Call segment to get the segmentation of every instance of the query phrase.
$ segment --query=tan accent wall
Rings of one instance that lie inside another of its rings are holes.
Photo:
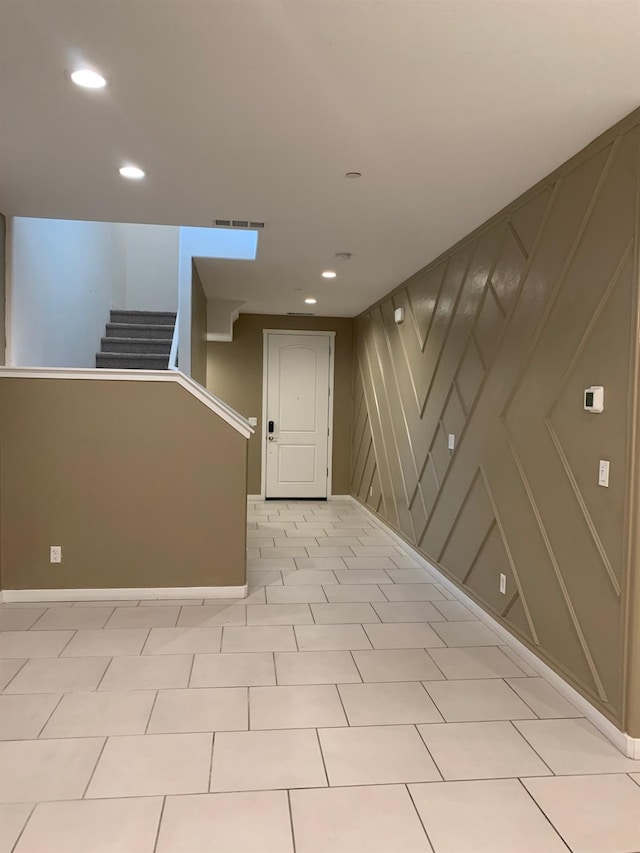
[[[631,552],[631,481],[637,401],[632,392],[637,379],[638,246],[640,236],[636,203],[640,157],[640,109],[357,319],[351,492],[378,514],[622,728],[640,737],[640,675],[629,681],[627,611],[635,608],[638,616],[637,553]],[[605,386],[605,412],[599,415],[583,411],[583,389],[593,384]],[[610,488],[598,487],[599,459],[611,460]],[[396,326],[392,312],[404,307],[406,322]],[[507,594],[499,593],[499,573],[507,576]],[[448,451],[447,435],[456,435],[455,451]]]
[[[207,360],[207,299],[195,263],[192,261],[191,344],[191,377],[205,388],[206,386]]]
[[[261,483],[263,356],[263,329],[336,331],[334,391],[332,494],[349,494],[350,477],[353,343],[353,320],[349,318],[295,317],[241,314],[234,326],[232,342],[208,342],[207,381],[210,390],[246,417],[258,417],[258,425],[249,441],[248,474],[248,494],[259,494]]]
[[[0,383],[0,504],[2,577],[4,589],[224,586],[245,584],[246,512],[246,440],[184,389],[170,383],[94,380],[1,378]],[[60,565],[49,564],[49,546],[62,545],[64,559]]]

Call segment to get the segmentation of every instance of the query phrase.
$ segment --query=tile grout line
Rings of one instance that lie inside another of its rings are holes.
[[[0,696],[6,693],[7,689],[25,667],[34,658],[25,658],[22,663],[4,686],[0,692]],[[9,695],[25,695],[23,694],[6,694]],[[12,660],[11,658],[7,658],[3,660]]]
[[[410,789],[409,787],[409,783],[404,783],[403,786],[406,790],[408,795],[417,817],[422,827],[426,837],[431,853],[434,853],[435,849],[432,843],[421,815],[417,807]],[[430,784],[428,783],[416,783],[419,784]]]
[[[158,697],[160,689],[155,689],[155,695],[152,702],[147,720],[145,726],[144,735],[149,734],[148,730]]]
[[[75,637],[77,633],[77,629],[71,629],[72,633],[68,640],[60,650],[56,656],[58,658],[60,658],[71,642]],[[99,630],[104,630],[103,628]]]
[[[344,703],[343,698],[340,691],[340,683],[336,683],[333,685],[335,688],[338,696],[345,718],[347,725],[350,729],[352,727],[350,719],[345,707]]]
[[[291,799],[291,788],[286,790],[288,804],[290,827],[291,833],[292,847],[293,853],[296,853],[296,846],[294,825],[293,818]]]
[[[161,807],[158,822],[153,848],[153,853],[156,853],[159,839],[162,821],[164,816],[164,812],[167,798],[167,795],[163,795]]]
[[[103,744],[102,745],[97,758],[82,795],[79,799],[85,800],[87,793],[93,779],[99,763],[105,750],[109,736],[104,736]]]
[[[413,728],[414,727],[430,758],[434,765],[441,779],[435,781],[446,781],[443,773],[431,751],[428,746],[417,724],[413,724]],[[430,723],[425,725],[431,725]]]
[[[318,727],[315,727],[316,736],[318,744],[320,754],[321,758],[326,781],[326,787],[328,788],[332,787],[330,783],[326,765],[325,757],[323,751]]]
[[[528,789],[522,780],[525,778],[546,778],[544,777],[513,777],[525,791],[526,795],[533,803],[543,816],[551,828],[557,835],[570,852],[571,853],[571,848],[564,838],[560,831],[553,823],[550,817],[546,813],[542,807]]]
[[[102,674],[98,680],[92,692],[98,692],[105,678],[108,671],[111,667],[116,656],[103,656],[109,658],[109,661],[105,667]],[[86,657],[91,657],[90,655]]]
[[[216,738],[216,732],[211,732],[211,749],[209,765],[209,769],[207,789],[205,793],[212,793],[213,765],[214,757],[214,753]]]
[[[149,640],[152,628],[148,628],[147,630],[147,634],[145,638],[138,654],[141,658],[144,654],[145,649]]]
[[[58,700],[51,711],[46,720],[39,730],[38,734],[36,736],[35,740],[39,740],[44,730],[48,724],[58,708],[62,702],[66,694],[63,691]],[[48,695],[46,694],[16,694],[19,695]]]
[[[556,774],[534,746],[530,742],[526,737],[523,732],[518,729],[513,720],[507,721],[530,748],[544,765],[550,772],[551,776],[555,777],[558,774]],[[564,773],[559,775],[565,775]]]
[[[445,723],[449,722],[446,720],[442,711],[437,703],[435,698],[430,694],[428,689],[425,684],[425,682],[421,680],[420,683],[423,689],[433,704],[436,710],[440,717],[440,721],[434,721],[438,724]]]
[[[17,837],[14,843],[11,847],[9,853],[13,853],[13,851],[16,851],[18,846],[25,831],[39,803],[35,802],[37,803],[33,803],[26,820]]]
[[[518,698],[525,704],[534,715],[534,719],[546,719],[541,717],[540,717],[527,701],[519,695],[503,675],[499,680],[506,685],[507,688]]]

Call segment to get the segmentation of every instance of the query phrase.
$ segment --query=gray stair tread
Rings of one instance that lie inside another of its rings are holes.
[[[142,317],[151,316],[163,316],[175,318],[176,316],[176,312],[146,310],[123,309],[111,309],[111,314],[124,314]]]
[[[148,344],[154,344],[171,346],[171,340],[167,338],[153,338],[149,337],[143,338],[135,338],[120,336],[109,336],[101,338],[101,342],[110,344],[119,343],[125,344],[128,343],[133,343],[137,346],[147,345]]]
[[[132,329],[148,331],[151,330],[161,330],[166,331],[174,329],[175,324],[144,324],[109,322],[111,323],[107,323],[107,328],[120,329],[125,330]]]
[[[155,361],[159,360],[167,362],[168,354],[156,353],[152,354],[131,352],[96,352],[96,358],[103,360],[107,359],[128,360],[134,360],[139,361],[144,360]]]

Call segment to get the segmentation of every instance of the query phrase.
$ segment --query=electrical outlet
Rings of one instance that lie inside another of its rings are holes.
[[[455,448],[455,442],[456,438],[455,434],[448,434],[448,449],[452,452]]]
[[[58,545],[50,546],[50,563],[62,563],[62,547]]]
[[[599,486],[608,487],[609,485],[609,476],[610,462],[607,460],[600,460],[599,465],[599,475],[598,482]]]
[[[499,589],[500,593],[502,594],[506,594],[506,575],[500,572]]]

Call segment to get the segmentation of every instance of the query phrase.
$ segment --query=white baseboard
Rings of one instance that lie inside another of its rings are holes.
[[[571,703],[587,719],[626,756],[633,759],[640,759],[640,738],[635,738],[620,730],[606,717],[558,674],[479,605],[428,561],[419,551],[410,545],[368,508],[351,496],[351,501],[370,517],[374,523],[401,546],[419,564],[437,577],[440,584],[466,606],[527,663]]]
[[[331,495],[326,499],[329,501],[352,501],[352,497],[349,495]],[[251,494],[247,495],[247,501],[265,501],[264,496],[260,495],[252,495]],[[291,499],[291,502],[295,501],[295,499]]]
[[[247,597],[247,585],[235,586],[150,588],[114,588],[78,589],[38,589],[6,590],[0,591],[0,601],[5,603],[22,602],[121,600],[145,600],[202,598],[213,599],[239,599]]]

